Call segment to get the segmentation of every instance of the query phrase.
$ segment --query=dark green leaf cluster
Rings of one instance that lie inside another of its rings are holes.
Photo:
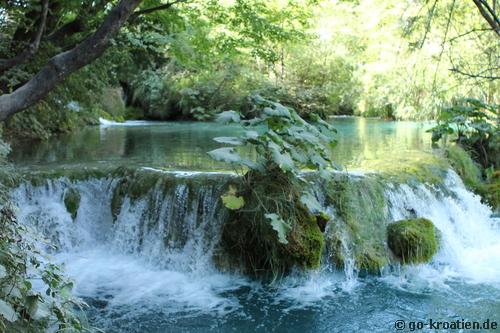
[[[49,329],[55,332],[79,332],[88,331],[83,322],[74,312],[76,308],[80,308],[85,304],[73,298],[71,294],[73,283],[63,276],[60,268],[56,265],[50,263],[46,264],[36,246],[34,242],[30,240],[31,233],[28,229],[18,223],[12,209],[5,207],[0,210],[0,267],[0,332],[43,332]]]
[[[260,109],[259,114],[254,118],[247,120],[241,120],[238,111],[225,111],[218,115],[219,122],[237,122],[246,127],[252,127],[256,130],[247,130],[239,137],[217,137],[215,141],[236,146],[247,145],[253,147],[257,153],[257,160],[253,161],[242,158],[235,147],[220,148],[209,152],[210,156],[217,160],[226,162],[255,171],[264,173],[268,170],[273,170],[277,167],[283,172],[296,177],[302,169],[311,169],[323,171],[331,167],[333,163],[330,152],[337,142],[332,135],[336,132],[332,126],[315,115],[311,115],[315,125],[306,122],[292,109],[286,107],[279,103],[268,100],[255,95],[255,103]]]
[[[226,111],[219,114],[217,120],[222,123],[238,123],[249,129],[238,137],[216,137],[215,141],[233,146],[212,150],[208,154],[216,160],[229,163],[241,170],[249,170],[247,174],[253,174],[244,190],[259,188],[257,184],[251,184],[256,179],[263,179],[270,178],[281,179],[283,184],[288,184],[289,188],[281,188],[282,192],[298,193],[282,199],[296,201],[313,215],[321,214],[321,207],[314,196],[297,185],[304,181],[300,176],[300,172],[304,169],[311,169],[318,170],[321,176],[326,178],[330,175],[325,171],[334,166],[329,150],[337,143],[333,136],[335,129],[328,123],[314,115],[314,125],[307,122],[303,119],[293,110],[281,104],[255,95],[254,100],[256,107],[256,117],[245,121],[237,111]],[[278,234],[278,241],[282,244],[288,244],[287,235],[298,222],[292,219],[286,220],[281,214],[285,213],[289,216],[294,216],[294,212],[283,212],[278,209],[280,204],[276,202],[274,207],[267,207],[264,203],[259,206],[267,213],[263,215]],[[226,207],[232,210],[240,210],[245,205],[245,201],[233,190],[222,197]],[[236,149],[240,146],[250,146],[257,154],[256,160],[244,159]],[[264,197],[270,193],[254,193],[255,197],[263,196],[262,202],[267,201]]]
[[[450,137],[456,142],[460,144],[472,152],[475,159],[485,168],[499,166],[500,144],[500,136],[499,119],[500,105],[488,104],[476,99],[465,99],[465,100],[451,107],[443,109],[439,117],[437,126],[431,129],[433,142]]]

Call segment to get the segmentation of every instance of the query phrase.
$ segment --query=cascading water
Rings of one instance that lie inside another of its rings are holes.
[[[421,184],[413,187],[403,184],[387,191],[392,219],[397,220],[411,217],[409,211],[420,217],[429,218],[441,232],[441,249],[434,259],[432,266],[438,269],[442,277],[460,277],[476,283],[489,283],[500,286],[500,219],[492,217],[492,212],[490,208],[480,202],[480,197],[466,190],[461,180],[455,172],[450,171],[445,179],[445,185],[443,189],[435,188]]]
[[[226,331],[257,332],[335,332],[339,331],[384,332],[392,330],[395,319],[420,320],[430,317],[447,319],[451,314],[438,310],[446,299],[455,316],[481,320],[487,318],[499,320],[500,306],[496,300],[500,295],[500,222],[492,216],[491,210],[480,202],[480,198],[468,191],[454,172],[449,171],[442,187],[425,184],[389,184],[384,189],[387,215],[384,226],[391,221],[417,216],[432,219],[441,234],[441,248],[430,264],[397,268],[378,277],[357,277],[347,233],[344,238],[344,272],[336,270],[326,261],[320,271],[294,274],[275,285],[267,286],[232,273],[220,272],[213,263],[224,219],[224,210],[220,206],[219,199],[230,175],[205,175],[157,174],[169,180],[153,186],[137,197],[123,196],[114,215],[116,191],[122,179],[113,177],[72,182],[64,178],[48,180],[40,187],[25,182],[12,192],[12,198],[19,208],[18,217],[24,223],[30,225],[59,247],[51,254],[59,261],[65,263],[66,271],[75,281],[75,292],[90,304],[89,315],[94,325],[110,332]],[[64,204],[64,195],[70,188],[78,191],[80,199],[77,215],[74,221]],[[478,298],[486,288],[491,296]],[[466,302],[473,302],[476,310],[467,312],[471,305]],[[335,219],[335,210],[328,208]]]

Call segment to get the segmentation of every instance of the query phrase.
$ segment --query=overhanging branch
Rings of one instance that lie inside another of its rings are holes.
[[[10,116],[31,106],[46,96],[55,86],[66,78],[72,73],[90,63],[103,54],[103,53],[110,45],[110,41],[114,37],[129,18],[132,13],[142,0],[121,0],[108,14],[99,28],[92,34],[71,50],[59,54],[50,59],[48,63],[33,77],[29,81],[13,92],[9,94],[0,95],[0,121],[4,120]]]
[[[451,68],[450,71],[451,71],[458,74],[469,77],[470,78],[478,78],[482,79],[495,80],[500,79],[500,76],[491,76],[479,74],[467,73],[460,70],[456,68]]]
[[[131,21],[135,20],[138,16],[143,15],[149,14],[158,11],[165,10],[170,8],[174,5],[180,3],[186,2],[188,0],[177,0],[161,5],[141,10],[139,10],[135,12],[131,15],[130,20]]]
[[[500,37],[500,22],[498,18],[495,13],[488,4],[486,0],[473,0],[480,13],[490,26],[495,33]]]

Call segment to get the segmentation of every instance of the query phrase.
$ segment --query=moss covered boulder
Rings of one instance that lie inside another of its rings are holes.
[[[75,219],[80,205],[81,197],[80,193],[76,189],[72,188],[68,188],[64,193],[63,199],[66,209],[71,215],[72,218]]]
[[[321,229],[326,225],[326,216],[312,214],[300,200],[302,189],[298,184],[290,183],[287,178],[278,173],[273,176],[263,176],[249,173],[244,178],[251,179],[253,187],[234,194],[244,199],[245,206],[240,209],[229,211],[227,221],[223,227],[220,247],[221,251],[216,254],[215,260],[222,269],[232,267],[249,275],[261,278],[279,278],[287,274],[295,267],[302,269],[314,269],[319,268],[324,245],[324,236]],[[286,222],[288,229],[284,240],[279,234],[267,216],[274,211]]]
[[[354,177],[347,175],[337,174],[334,180],[322,185],[326,194],[326,204],[335,207],[336,218],[327,231],[326,241],[329,257],[336,267],[342,269],[346,260],[352,257],[356,269],[360,275],[379,274],[383,267],[388,264],[389,260],[387,251],[385,247],[386,240],[385,225],[388,210],[385,195],[384,179],[380,180],[374,176]]]
[[[404,220],[392,223],[387,228],[388,245],[396,257],[404,264],[422,263],[429,262],[438,249],[438,241],[436,229],[432,222],[423,218]]]

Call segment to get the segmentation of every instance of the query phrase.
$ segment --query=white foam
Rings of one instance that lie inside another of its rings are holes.
[[[480,197],[466,190],[461,180],[454,172],[450,171],[447,176],[445,182],[446,192],[423,185],[412,187],[405,185],[401,185],[387,193],[391,206],[391,213],[394,220],[407,218],[409,209],[413,210],[418,217],[425,217],[432,221],[441,233],[441,247],[432,264],[438,275],[452,278],[459,277],[473,283],[491,283],[500,286],[500,225],[497,220],[493,218],[491,209],[481,202]],[[427,270],[421,269],[422,274],[426,274]]]
[[[128,120],[123,122],[119,122],[105,119],[100,117],[99,119],[99,123],[101,127],[120,126],[139,126],[152,125],[156,125],[159,123],[151,121],[133,120]]]

